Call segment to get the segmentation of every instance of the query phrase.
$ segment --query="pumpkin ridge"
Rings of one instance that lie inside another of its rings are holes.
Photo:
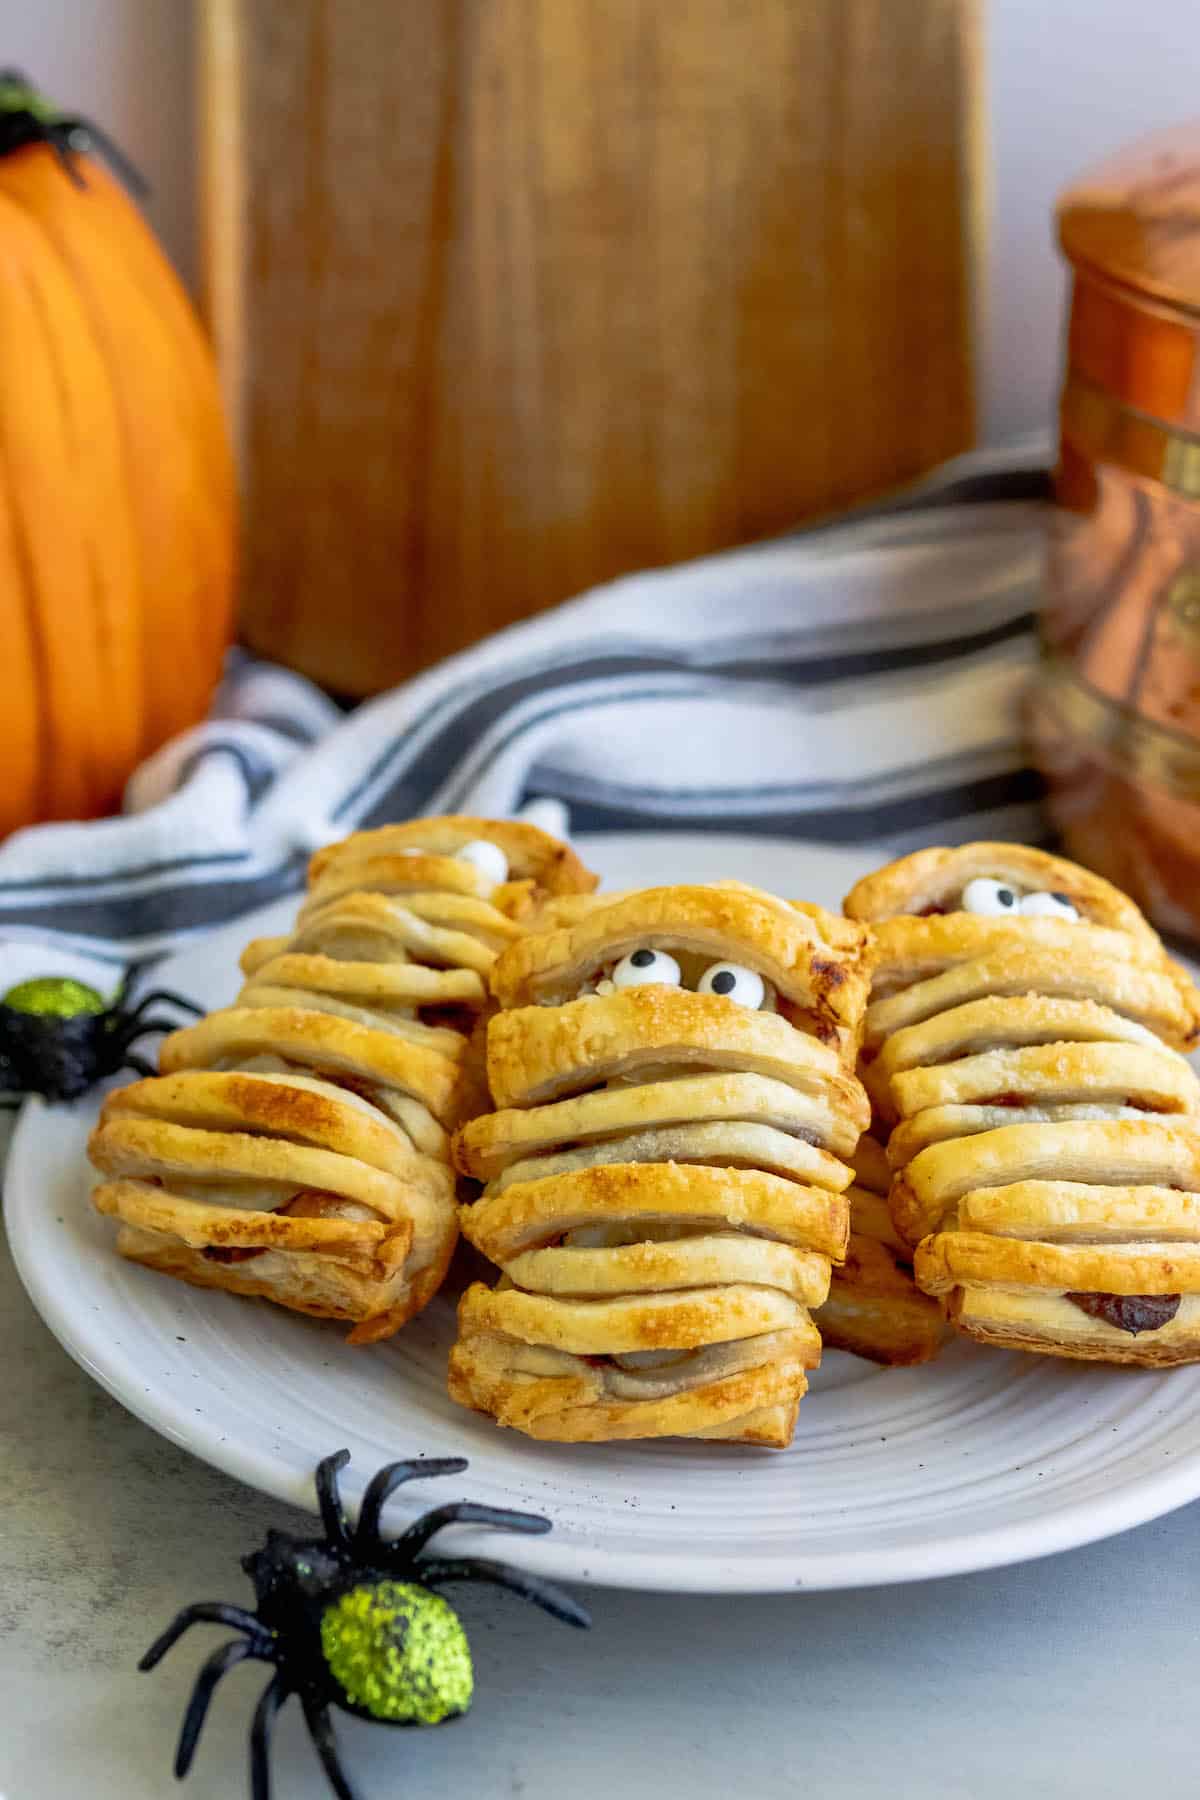
[[[128,505],[128,481],[120,409],[112,388],[111,371],[86,306],[72,289],[69,268],[48,234],[41,235],[70,295],[81,333],[91,342],[99,385],[103,387],[118,442],[121,496],[127,528],[123,559],[129,562],[123,582],[119,567],[111,584],[103,578],[104,550],[98,546],[91,508],[80,524],[91,605],[88,609],[99,679],[96,685],[101,699],[98,740],[92,747],[92,758],[100,774],[101,793],[91,797],[108,807],[119,797],[124,771],[137,756],[142,735],[140,712],[129,718],[130,696],[141,694],[141,673],[135,657],[124,647],[120,611],[124,593],[131,602],[143,595],[133,522]],[[43,328],[47,365],[59,397],[64,439],[69,448],[76,492],[85,487],[97,460],[97,449],[79,429],[78,398],[63,366],[61,345],[34,271],[25,271],[33,309]],[[113,521],[106,498],[98,494],[102,533],[112,531]],[[103,697],[122,697],[119,705],[105,708]]]
[[[128,529],[127,604],[136,617],[136,639],[144,641],[144,618],[149,596],[130,489],[135,476],[130,457],[126,422],[117,390],[111,349],[61,244],[41,218],[17,201],[73,295],[80,323],[90,341],[108,392],[108,401],[118,439],[123,509]],[[127,771],[140,756],[144,737],[145,706],[142,658],[130,650],[121,658],[122,637],[133,641],[114,609],[104,605],[104,588],[93,552],[93,539],[87,533],[89,583],[93,605],[90,616],[96,631],[98,661],[105,671],[107,692],[122,699],[119,710],[127,715],[136,697],[137,715],[131,719],[125,742],[109,755],[118,771],[101,803],[109,807],[119,795]],[[66,429],[80,452],[77,468],[84,469],[90,460],[86,444],[77,436],[70,383],[65,377],[54,332],[46,330],[49,361],[59,390]],[[106,747],[110,744],[111,712],[102,738]],[[104,615],[113,614],[105,625]]]
[[[8,493],[14,552],[20,574],[28,641],[35,678],[34,722],[37,734],[37,788],[39,813],[87,810],[86,756],[80,753],[82,743],[90,749],[93,734],[87,695],[81,693],[76,711],[66,704],[64,673],[57,667],[47,616],[54,611],[54,583],[47,592],[46,563],[35,547],[30,510],[38,501],[37,485],[30,494],[28,477],[21,481],[22,459],[14,443],[11,408],[0,406],[0,461]],[[5,355],[12,358],[23,344],[31,293],[22,263],[37,247],[37,238],[26,220],[19,218],[4,223],[8,280],[0,286],[0,296],[9,302],[0,316],[0,386],[7,387]],[[26,350],[19,367],[27,380],[33,381],[36,358]]]
[[[221,422],[215,373],[199,326],[173,271],[163,262],[136,208],[103,169],[84,158],[89,192],[77,195],[45,146],[36,144],[0,161],[0,189],[44,235],[70,276],[113,384],[134,523],[134,560],[140,578],[144,715],[143,754],[203,714],[220,672],[221,653],[228,638],[233,593],[232,516],[234,501],[232,470]]]
[[[88,643],[68,642],[75,619],[60,620],[57,630],[47,629],[47,618],[54,622],[62,612],[64,595],[78,593],[77,585],[66,590],[57,569],[59,558],[46,542],[53,535],[61,539],[64,555],[79,558],[74,580],[91,584],[91,559],[79,505],[72,506],[71,547],[66,548],[66,534],[57,534],[50,520],[38,531],[36,511],[30,513],[31,496],[26,491],[18,508],[27,567],[31,573],[43,682],[39,715],[49,733],[46,798],[53,813],[84,814],[109,801],[110,740],[104,732],[100,683]],[[52,421],[58,451],[63,452],[68,435],[63,392],[53,348],[54,338],[45,304],[28,267],[20,267],[18,278],[28,313],[39,334],[44,383],[59,403],[45,415]],[[41,497],[35,492],[31,504],[36,509]],[[61,454],[62,466],[70,467],[70,458]]]
[[[34,141],[0,156],[0,226],[7,240],[0,286],[0,635],[21,691],[6,708],[3,735],[9,775],[0,804],[0,834],[41,817],[83,816],[114,804],[136,760],[205,714],[232,621],[236,493],[214,365],[200,323],[138,209],[89,154],[75,154],[87,187],[74,186],[48,143]]]
[[[187,368],[192,387],[216,390],[217,382],[209,341],[197,320],[177,272],[159,252],[136,206],[104,167],[85,158],[90,198],[103,210],[106,228],[119,232],[122,255],[114,259],[106,236],[88,233],[100,255],[128,281]],[[66,180],[53,155],[40,145],[0,160],[0,187],[57,242],[46,215],[37,211],[37,200],[50,200],[58,217],[54,185]],[[202,450],[218,501],[231,504],[235,490],[228,441],[220,415],[203,408],[200,419],[192,421],[196,445]],[[77,280],[91,287],[91,275],[72,254],[67,262]],[[217,430],[208,422],[215,416]]]
[[[8,538],[17,575],[9,590],[24,623],[23,637],[29,668],[29,691],[31,702],[26,728],[25,744],[32,738],[37,747],[27,759],[27,800],[23,805],[20,793],[13,795],[6,779],[5,788],[16,809],[11,825],[19,824],[26,813],[41,817],[48,809],[48,775],[51,767],[49,726],[44,697],[48,684],[45,641],[39,629],[36,609],[30,602],[35,589],[31,556],[20,516],[8,462],[3,412],[0,408],[0,483],[4,484],[0,507],[7,524],[7,531],[0,531],[0,550]],[[11,827],[5,810],[0,808],[0,838]],[[6,741],[13,720],[6,707]],[[15,732],[17,752],[22,748],[22,732]],[[6,755],[13,756],[13,749],[6,742]],[[5,633],[6,648],[12,644]]]

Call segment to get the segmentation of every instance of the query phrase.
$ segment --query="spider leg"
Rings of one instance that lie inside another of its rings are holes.
[[[162,1034],[173,1032],[179,1028],[178,1022],[163,1017],[135,1018],[131,1015],[121,1020],[111,1034],[112,1041],[119,1046],[126,1046],[142,1036],[157,1033]]]
[[[195,1683],[184,1719],[177,1749],[174,1772],[178,1779],[183,1779],[190,1768],[213,1693],[221,1678],[241,1661],[258,1656],[253,1644],[243,1639],[237,1639],[220,1646],[203,1665]]]
[[[355,1535],[355,1545],[359,1550],[379,1542],[379,1523],[382,1507],[397,1487],[412,1479],[462,1473],[468,1466],[467,1460],[459,1457],[394,1462],[385,1466],[373,1477],[364,1494]]]
[[[350,1451],[344,1448],[323,1459],[318,1465],[315,1476],[315,1485],[325,1534],[331,1545],[348,1546],[350,1539],[348,1524],[340,1498],[338,1474],[350,1462]]]
[[[47,128],[46,140],[50,145],[64,171],[75,186],[83,188],[87,185],[79,169],[76,155],[68,140],[61,137],[55,128]]]
[[[174,1006],[195,1016],[202,1016],[204,1009],[196,1003],[173,991],[156,989],[143,994],[132,1009],[126,1014],[127,1018],[135,1018],[151,1006],[160,1002]]]
[[[140,1671],[148,1671],[155,1667],[166,1653],[193,1624],[201,1622],[222,1623],[234,1629],[243,1631],[256,1647],[265,1649],[271,1641],[269,1632],[257,1617],[240,1607],[220,1602],[201,1602],[183,1609],[166,1629],[152,1644],[137,1664]]]
[[[126,966],[113,999],[111,1011],[124,1011],[126,1003],[142,973],[148,964],[144,961],[131,963]]]
[[[127,1051],[118,1067],[122,1069],[128,1069],[145,1078],[155,1078],[159,1072],[147,1059],[131,1051]]]
[[[433,1588],[455,1581],[480,1581],[504,1587],[533,1603],[563,1622],[583,1629],[591,1625],[590,1614],[570,1596],[549,1582],[505,1564],[483,1559],[453,1558],[442,1560],[432,1559],[415,1564],[413,1576],[420,1584]]]
[[[436,1532],[446,1525],[459,1522],[484,1524],[529,1535],[540,1535],[552,1529],[550,1521],[537,1515],[464,1501],[448,1504],[430,1511],[417,1521],[387,1547],[389,1557],[410,1558],[420,1551]]]
[[[93,143],[110,162],[120,178],[136,197],[143,199],[150,193],[149,183],[114,141],[98,126],[90,122],[72,118],[59,121],[60,126],[68,129],[71,148],[77,151],[87,150]]]
[[[276,1715],[291,1691],[282,1671],[275,1674],[259,1699],[252,1723],[250,1745],[251,1800],[270,1800],[270,1772],[269,1757],[271,1732]]]
[[[357,1800],[356,1793],[342,1770],[333,1726],[328,1707],[307,1691],[301,1697],[307,1727],[325,1773],[338,1800]]]

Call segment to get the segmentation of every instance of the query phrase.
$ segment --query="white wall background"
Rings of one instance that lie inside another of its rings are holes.
[[[983,284],[981,424],[990,441],[1050,422],[1055,403],[1063,288],[1061,266],[1052,244],[1051,213],[1055,194],[1085,166],[1138,135],[1200,114],[1200,0],[992,0],[987,10],[987,68],[991,141],[992,217]]]
[[[20,68],[60,106],[87,114],[114,136],[153,186],[148,212],[177,265],[190,282],[198,269],[193,188],[195,115],[192,47],[193,0],[0,0],[0,66]]]
[[[1049,226],[1053,196],[1069,178],[1098,156],[1141,132],[1200,113],[1200,0],[990,0],[987,16],[992,212],[983,290],[981,402],[983,434],[990,440],[1046,425],[1053,411],[1062,300],[1062,277]],[[196,275],[193,135],[194,105],[191,36],[193,0],[0,0],[0,62],[26,67],[61,103],[86,110],[111,129],[153,183],[152,217],[188,280]]]

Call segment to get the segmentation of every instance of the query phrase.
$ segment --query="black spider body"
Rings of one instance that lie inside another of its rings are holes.
[[[0,1003],[0,1096],[37,1093],[53,1101],[76,1100],[98,1081],[127,1068],[146,1077],[157,1071],[132,1048],[142,1036],[174,1030],[177,1022],[152,1010],[165,1003],[195,1016],[202,1010],[179,995],[160,989],[145,994],[133,1005],[130,997],[137,973],[130,972],[109,1004],[79,983],[60,978],[44,978],[19,984]],[[33,1004],[38,989],[54,986],[71,991],[78,999],[77,1011]]]
[[[462,1457],[393,1463],[380,1470],[366,1489],[357,1525],[351,1529],[340,1502],[337,1478],[350,1453],[341,1451],[323,1460],[315,1474],[323,1534],[311,1540],[272,1530],[262,1548],[242,1559],[256,1591],[254,1611],[216,1602],[186,1607],[150,1648],[138,1666],[150,1670],[193,1623],[222,1622],[241,1634],[210,1655],[197,1678],[182,1728],[174,1770],[179,1778],[188,1773],[213,1691],[226,1671],[247,1658],[272,1663],[275,1672],[259,1701],[251,1730],[250,1784],[253,1800],[270,1800],[269,1745],[274,1714],[292,1693],[300,1698],[310,1735],[338,1800],[356,1800],[339,1762],[329,1709],[332,1705],[374,1722],[407,1725],[441,1723],[461,1714],[471,1702],[472,1677],[465,1633],[438,1590],[455,1581],[480,1581],[506,1587],[568,1624],[586,1627],[590,1617],[569,1595],[538,1578],[496,1561],[425,1554],[433,1534],[453,1523],[475,1523],[534,1535],[550,1530],[549,1521],[534,1515],[460,1501],[428,1511],[395,1540],[383,1540],[378,1527],[383,1504],[399,1485],[412,1479],[460,1473],[468,1466]]]

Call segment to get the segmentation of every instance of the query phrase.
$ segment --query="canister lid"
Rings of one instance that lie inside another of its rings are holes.
[[[1080,269],[1140,293],[1170,307],[1200,314],[1200,121],[1157,132],[1093,168],[1061,196],[1058,207],[1059,240],[1066,256]]]

